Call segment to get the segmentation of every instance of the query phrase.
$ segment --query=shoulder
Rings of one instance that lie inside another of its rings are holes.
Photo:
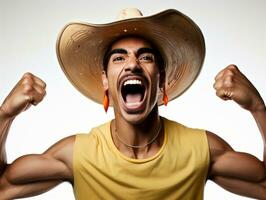
[[[227,142],[217,135],[216,134],[209,131],[206,131],[206,133],[210,149],[211,150],[216,151],[214,150],[225,151],[229,151],[233,150],[232,148]]]
[[[50,154],[56,154],[57,152],[64,151],[68,149],[72,149],[71,148],[74,144],[76,137],[76,135],[72,135],[67,137],[66,137],[60,140],[50,147],[45,153]]]
[[[71,166],[72,162],[73,147],[75,142],[76,136],[77,135],[73,135],[64,138],[60,140],[53,145],[46,151],[44,153],[45,156],[48,157],[55,158],[53,159],[59,160],[66,164],[66,165]]]
[[[206,131],[207,139],[209,144],[210,156],[211,161],[214,162],[222,155],[226,152],[233,151],[232,147],[224,140],[222,138],[215,134],[209,131]]]

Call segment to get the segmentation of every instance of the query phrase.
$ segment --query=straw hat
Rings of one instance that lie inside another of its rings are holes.
[[[165,62],[166,80],[166,90],[169,100],[172,100],[179,96],[188,89],[197,77],[202,67],[205,55],[205,45],[204,38],[200,29],[192,20],[177,10],[170,9],[151,16],[143,17],[140,11],[136,9],[125,9],[119,15],[119,20],[114,22],[105,24],[75,23],[67,24],[60,33],[57,42],[57,56],[62,69],[72,84],[85,96],[98,103],[102,103],[104,93],[101,76],[103,68],[103,61],[105,52],[110,44],[115,40],[126,35],[136,35],[148,38],[156,45],[162,56]],[[158,104],[162,105],[162,93],[159,94]]]

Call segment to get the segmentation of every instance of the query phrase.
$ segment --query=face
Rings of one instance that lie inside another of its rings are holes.
[[[113,44],[109,53],[109,59],[108,63],[107,74],[103,73],[103,81],[104,89],[108,91],[113,103],[115,113],[116,117],[123,117],[127,122],[134,123],[139,123],[146,119],[155,106],[157,106],[159,85],[160,76],[159,69],[157,65],[154,50],[149,43],[142,39],[133,37],[128,37],[117,41]]]

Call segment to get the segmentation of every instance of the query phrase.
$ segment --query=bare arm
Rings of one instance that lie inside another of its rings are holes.
[[[19,198],[36,195],[44,192],[64,181],[72,182],[72,149],[75,137],[75,135],[64,139],[54,145],[42,154],[35,154],[22,156],[16,160],[11,164],[7,164],[6,159],[5,144],[9,129],[13,121],[18,114],[27,109],[32,105],[37,105],[43,98],[45,94],[45,83],[37,77],[27,72],[10,93],[0,108],[0,195],[1,199],[5,200]]]
[[[0,108],[0,176],[2,173],[6,166],[6,159],[5,144],[9,129],[13,121],[17,115],[26,110],[32,105],[37,105],[44,97],[46,93],[45,89],[46,85],[42,80],[35,76],[29,73],[25,73],[22,78],[16,85],[12,90],[3,103]]]
[[[10,199],[19,198],[36,195],[45,192],[50,189],[62,182],[67,181],[71,183],[73,182],[72,167],[72,151],[75,136],[71,136],[60,141],[51,147],[45,152],[42,154],[36,154],[26,155],[21,157],[16,160],[11,164],[7,165],[0,179],[0,193],[1,199]]]
[[[264,145],[264,160],[262,161],[249,154],[234,151],[228,144],[216,135],[209,132],[207,133],[211,156],[211,164],[209,174],[209,178],[221,186],[230,191],[238,194],[259,199],[266,199],[266,156],[265,152],[266,136],[266,110],[265,105],[257,90],[255,88],[249,81],[235,66],[231,65],[226,68],[217,75],[214,87],[216,90],[216,95],[225,100],[232,100],[239,104],[242,107],[250,112],[256,121],[262,137]]]
[[[239,152],[234,151],[226,142],[213,133],[207,132],[211,156],[211,164],[209,172],[209,179],[213,181],[227,190],[236,194],[254,198],[259,199],[266,199],[266,172],[265,168],[264,163],[255,157],[247,153]]]
[[[0,174],[2,174],[6,166],[6,157],[5,144],[8,132],[10,127],[13,120],[14,119],[10,117],[6,117],[2,110],[1,111],[1,106],[0,109]]]

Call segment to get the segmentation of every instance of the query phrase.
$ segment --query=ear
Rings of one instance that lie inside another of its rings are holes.
[[[102,81],[104,90],[107,91],[109,88],[107,76],[105,71],[102,71]]]
[[[159,80],[159,86],[160,88],[164,88],[166,80],[166,76],[164,68],[163,70],[160,70],[159,75],[160,75]]]

